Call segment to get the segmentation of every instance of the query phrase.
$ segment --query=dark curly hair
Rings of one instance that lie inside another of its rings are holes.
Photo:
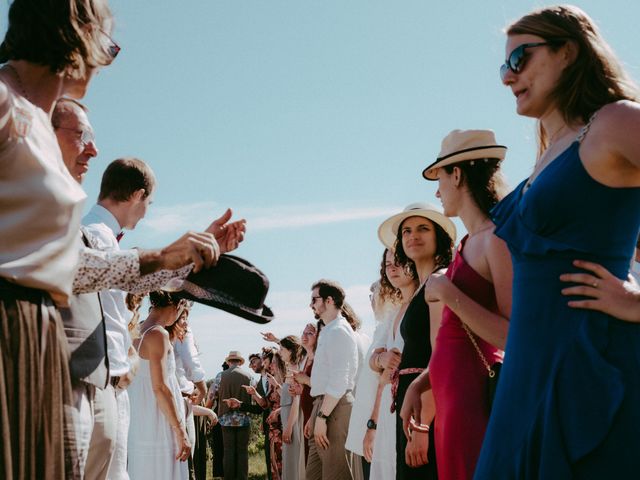
[[[453,240],[443,228],[437,223],[423,217],[433,225],[435,231],[436,243],[436,252],[434,257],[436,270],[448,267],[452,260],[453,254]],[[395,246],[395,259],[397,263],[405,268],[415,278],[419,278],[415,263],[406,254],[402,245],[402,226],[405,220],[399,225],[396,237]]]

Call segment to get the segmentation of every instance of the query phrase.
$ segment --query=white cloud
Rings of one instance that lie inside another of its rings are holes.
[[[395,206],[349,207],[332,204],[310,204],[312,205],[278,206],[266,208],[255,207],[239,208],[235,209],[236,214],[247,219],[248,226],[252,232],[288,228],[302,228],[319,225],[384,217],[398,212],[402,208]],[[160,234],[180,233],[190,229],[206,228],[215,216],[222,213],[222,209],[212,202],[199,202],[197,203],[154,207],[147,218],[143,220],[143,226]]]
[[[212,220],[216,210],[216,204],[212,202],[197,202],[197,203],[177,205],[173,206],[154,206],[151,211],[148,217],[142,220],[142,224],[147,228],[161,234],[176,233],[181,233],[199,227],[206,228]]]

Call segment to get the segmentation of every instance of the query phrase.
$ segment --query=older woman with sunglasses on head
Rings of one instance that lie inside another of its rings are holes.
[[[572,478],[580,479],[629,478],[640,472],[640,407],[640,326],[595,310],[571,308],[567,302],[586,298],[562,296],[561,274],[579,272],[572,262],[577,258],[600,264],[621,280],[626,278],[640,226],[640,135],[640,109],[638,93],[593,22],[582,10],[572,6],[557,6],[534,11],[507,27],[507,61],[501,70],[502,82],[515,94],[518,114],[538,119],[538,157],[532,175],[492,210],[497,235],[507,242],[513,261],[514,275],[512,311],[504,364],[475,479]],[[601,286],[595,279],[592,289]]]
[[[80,461],[69,447],[66,460],[64,430],[75,431],[73,420],[65,416],[64,405],[72,402],[65,333],[57,307],[68,303],[80,247],[79,228],[85,193],[66,170],[51,122],[51,114],[56,100],[63,96],[82,98],[95,72],[112,61],[115,51],[108,35],[112,18],[106,0],[61,0],[45,2],[30,0],[14,0],[9,7],[8,27],[0,51],[0,126],[0,236],[2,243],[0,254],[0,328],[3,340],[0,347],[0,409],[0,427],[4,436],[4,447],[0,453],[0,478],[62,478],[80,475]]]

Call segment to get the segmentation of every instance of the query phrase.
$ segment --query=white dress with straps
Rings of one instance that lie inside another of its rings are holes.
[[[178,452],[178,446],[170,424],[158,404],[156,396],[153,390],[150,371],[150,361],[140,358],[138,372],[128,389],[131,408],[131,417],[128,442],[128,470],[131,480],[188,480],[188,464],[175,459]],[[175,358],[171,348],[167,355],[165,366],[165,378],[175,400],[179,418],[184,421],[185,413],[184,402],[180,391],[176,374]],[[138,344],[139,351],[146,333],[153,329],[162,327],[154,326],[144,332]]]

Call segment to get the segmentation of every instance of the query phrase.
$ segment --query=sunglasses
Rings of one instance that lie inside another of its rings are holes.
[[[505,62],[500,68],[500,77],[503,82],[509,70],[516,74],[520,73],[524,68],[525,65],[526,49],[542,46],[554,46],[561,45],[564,41],[544,41],[546,42],[526,43],[522,44],[515,48],[509,55]]]
[[[115,59],[120,51],[121,51],[121,47],[117,44],[107,32],[101,29],[100,28],[100,32],[108,39],[109,43],[110,44],[106,46],[107,53],[108,52],[112,59]]]

